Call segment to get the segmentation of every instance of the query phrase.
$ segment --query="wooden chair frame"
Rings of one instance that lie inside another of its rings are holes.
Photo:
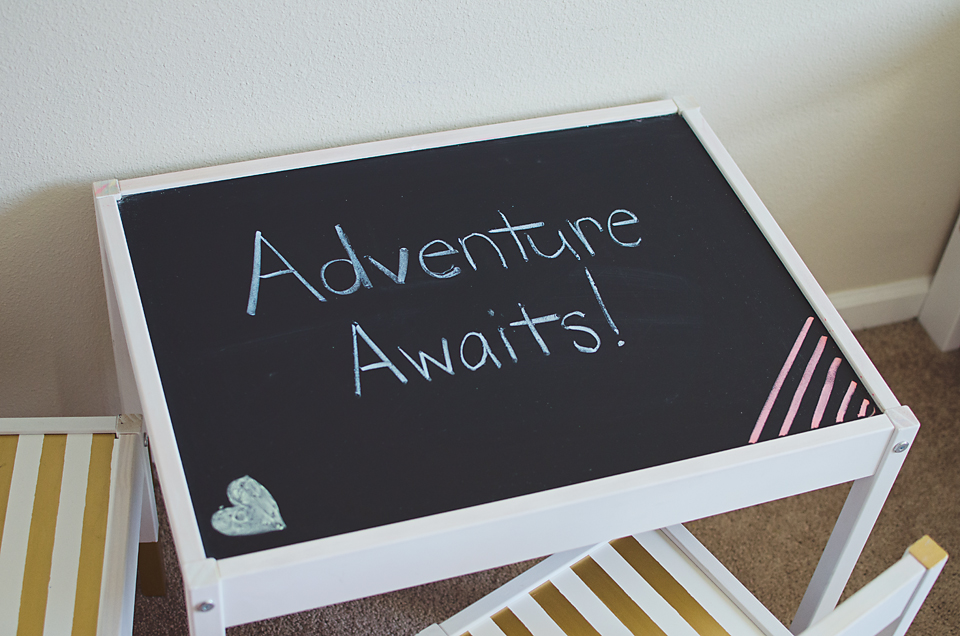
[[[67,628],[81,611],[80,624],[91,628],[95,619],[98,634],[130,634],[132,629],[139,543],[158,542],[158,526],[150,464],[142,430],[142,419],[137,415],[95,417],[15,418],[0,419],[0,435],[7,439],[7,449],[16,448],[16,458],[9,458],[13,470],[1,480],[0,489],[10,495],[3,498],[5,522],[2,526],[5,550],[0,577],[0,632],[21,627],[43,625],[49,634]],[[86,489],[88,474],[107,476],[91,462],[91,445],[112,437],[113,445],[99,448],[112,449],[109,476],[109,503],[101,510],[108,517],[99,521],[89,513],[100,509]],[[43,607],[21,595],[26,592],[21,586],[34,547],[43,545],[35,554],[50,552],[48,560],[41,556],[34,565],[51,568]],[[102,559],[82,560],[81,525],[83,542],[90,541],[95,556],[102,549]],[[63,461],[41,460],[41,448],[45,454],[49,442],[59,449]],[[84,581],[100,580],[98,592],[80,590]],[[104,538],[97,540],[100,531],[87,531],[88,524],[103,524]],[[56,482],[37,481],[43,474],[63,474]],[[90,606],[76,607],[74,594],[82,593]]]
[[[613,555],[622,549],[603,544],[553,555],[440,624],[425,628],[418,636],[482,636],[532,632],[579,632],[563,622],[587,621],[584,633],[656,633],[658,628],[668,634],[719,633],[762,636],[792,636],[788,629],[681,524],[636,536],[658,565],[638,574],[625,567],[629,576],[620,575],[623,584],[612,582],[638,604],[629,609],[630,601],[596,585],[598,568],[617,574],[618,566],[627,566]],[[899,636],[905,633],[947,561],[947,554],[927,536],[908,547],[903,558],[828,614],[800,633],[804,636],[870,636],[882,633]],[[550,598],[543,599],[537,593],[550,585],[570,603],[562,615],[551,613]],[[527,624],[521,629],[514,623],[518,620]],[[524,608],[526,618],[516,616]],[[546,613],[532,605],[539,604]]]

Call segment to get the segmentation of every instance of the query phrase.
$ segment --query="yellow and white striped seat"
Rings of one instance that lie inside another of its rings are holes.
[[[106,418],[57,418],[4,420],[0,433],[0,632],[10,636],[111,635],[131,632],[146,456],[138,415]],[[32,432],[39,423],[51,433]],[[16,428],[26,432],[10,434]]]
[[[742,635],[791,636],[790,632],[731,575],[682,525],[667,529],[630,536],[586,549],[553,556],[442,624],[429,626],[419,636],[737,636]],[[912,545],[903,559],[803,634],[815,635],[876,634],[895,623],[889,634],[903,634],[946,561],[946,553],[927,537]]]

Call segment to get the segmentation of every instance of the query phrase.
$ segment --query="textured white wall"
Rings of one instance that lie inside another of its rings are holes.
[[[554,2],[295,1],[218,3],[73,1],[46,3],[0,0],[0,87],[0,416],[101,414],[118,408],[90,188],[92,180],[130,177],[418,133],[637,102],[683,94],[692,96],[828,292],[890,282],[933,273],[960,198],[960,4],[955,0],[790,1]]]

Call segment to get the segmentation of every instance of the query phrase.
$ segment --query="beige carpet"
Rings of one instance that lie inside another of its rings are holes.
[[[940,353],[915,321],[857,332],[862,344],[901,402],[910,405],[923,426],[846,591],[856,590],[898,559],[911,542],[927,533],[956,558],[945,569],[909,633],[916,636],[960,634],[960,516],[960,352]],[[688,526],[784,623],[789,624],[845,498],[849,486],[838,487],[694,522]],[[292,635],[354,636],[411,635],[433,622],[440,622],[530,566],[533,561],[402,591],[229,629],[229,636]],[[165,548],[168,595],[159,599],[137,596],[134,635],[149,636],[187,634],[180,575],[164,517],[160,536]]]

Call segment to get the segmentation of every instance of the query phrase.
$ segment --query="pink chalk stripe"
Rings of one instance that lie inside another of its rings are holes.
[[[836,418],[836,423],[841,423],[844,419],[852,396],[857,386],[857,382],[851,381],[843,399]]]
[[[866,410],[868,406],[870,403],[868,399],[864,399],[861,405],[860,409],[858,413],[858,417],[864,417],[866,414]]]
[[[805,322],[803,327],[786,359],[762,409],[749,440],[749,443],[754,443],[759,439],[773,405],[777,397],[797,355],[805,337],[813,321],[812,315]]]
[[[829,369],[822,389],[820,395],[811,424],[811,429],[818,428],[833,389],[837,371],[842,359],[838,357],[833,360]]]
[[[822,336],[819,340],[815,350],[805,369],[799,385],[795,392],[788,411],[778,436],[784,436],[788,434],[808,385],[825,347],[827,336]]]

